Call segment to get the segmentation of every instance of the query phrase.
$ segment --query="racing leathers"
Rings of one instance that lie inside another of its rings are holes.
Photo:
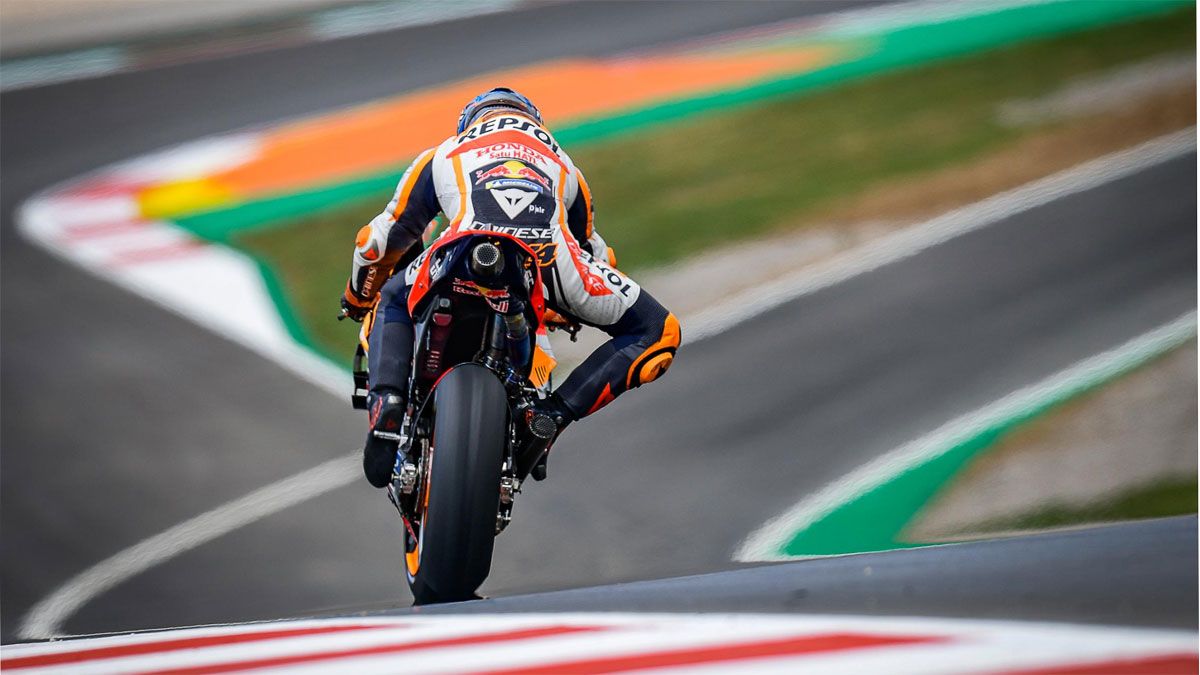
[[[547,307],[566,317],[607,332],[612,338],[593,352],[554,393],[568,421],[593,413],[627,390],[659,378],[671,364],[680,341],[679,321],[646,291],[614,266],[610,250],[594,227],[591,194],[584,177],[548,131],[527,115],[507,111],[484,117],[474,125],[419,155],[402,177],[387,208],[359,231],[344,301],[355,308],[368,309],[379,295],[375,319],[369,338],[370,391],[406,392],[413,347],[413,326],[407,304],[408,292],[417,279],[428,250],[401,271],[391,274],[406,250],[420,240],[428,224],[441,212],[450,221],[441,237],[449,237],[466,230],[485,230],[509,234],[526,242],[538,257]]]

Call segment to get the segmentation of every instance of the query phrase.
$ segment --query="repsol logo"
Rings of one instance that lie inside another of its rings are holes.
[[[555,154],[559,154],[560,148],[549,133],[531,121],[515,117],[504,116],[489,120],[472,128],[466,133],[457,138],[457,143],[461,144],[466,141],[475,139],[481,135],[501,130],[510,129],[527,133],[547,145]]]
[[[628,298],[631,285],[617,273],[612,269],[600,262],[593,260],[594,264],[604,276],[608,283],[617,289],[624,296]]]

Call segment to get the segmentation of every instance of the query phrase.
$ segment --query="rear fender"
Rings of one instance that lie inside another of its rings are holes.
[[[441,249],[462,244],[465,239],[482,238],[500,240],[520,251],[529,262],[529,273],[527,291],[529,306],[533,313],[538,327],[542,324],[545,312],[544,291],[540,271],[536,263],[537,256],[529,246],[522,240],[509,234],[484,230],[466,230],[449,237],[441,238],[428,250],[421,265],[418,269],[408,297],[408,306],[411,314],[415,316],[426,297],[436,284],[431,274],[431,265],[436,255]]]

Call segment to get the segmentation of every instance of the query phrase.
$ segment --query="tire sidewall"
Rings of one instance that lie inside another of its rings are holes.
[[[507,396],[502,384],[493,372],[477,364],[463,364],[453,368],[441,378],[434,393],[436,413],[428,485],[428,502],[421,528],[418,572],[408,577],[417,605],[471,599],[489,573],[494,544],[496,519],[499,503],[499,482],[508,422]]]

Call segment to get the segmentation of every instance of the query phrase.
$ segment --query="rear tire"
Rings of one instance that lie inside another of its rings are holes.
[[[427,506],[424,513],[417,556],[410,554],[407,561],[409,582],[416,605],[474,599],[476,590],[488,576],[493,551],[499,499],[500,474],[507,428],[508,403],[503,385],[490,370],[475,364],[464,364],[453,369],[443,377],[434,394],[436,409]]]

